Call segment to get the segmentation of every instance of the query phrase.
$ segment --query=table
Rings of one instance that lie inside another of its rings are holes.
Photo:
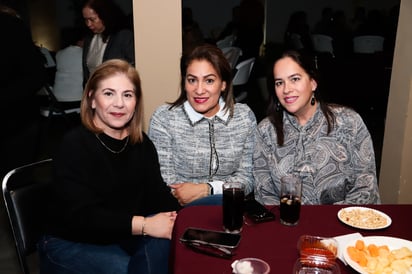
[[[294,265],[299,256],[297,248],[297,242],[299,237],[304,234],[331,237],[358,232],[365,236],[389,236],[412,240],[412,224],[409,218],[412,211],[412,204],[401,204],[397,205],[368,205],[368,207],[383,211],[392,218],[392,224],[387,228],[380,230],[363,230],[350,227],[339,221],[336,213],[345,205],[302,205],[299,225],[291,227],[282,225],[279,221],[279,207],[275,206],[270,209],[277,215],[275,221],[265,223],[244,225],[241,234],[241,241],[236,251],[236,255],[230,260],[209,256],[195,252],[178,241],[188,226],[216,230],[222,230],[222,211],[221,206],[194,206],[185,208],[180,211],[176,220],[172,239],[170,265],[171,273],[178,274],[194,274],[210,273],[217,274],[232,274],[231,264],[234,260],[247,257],[258,257],[268,262],[271,268],[271,273],[291,273]],[[342,274],[349,273],[358,273],[349,266],[344,265],[341,261],[337,260]]]

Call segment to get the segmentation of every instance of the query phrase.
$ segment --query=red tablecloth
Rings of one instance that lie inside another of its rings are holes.
[[[363,230],[350,227],[339,221],[336,213],[344,206],[332,205],[307,205],[302,206],[299,224],[293,227],[281,225],[279,221],[279,207],[272,208],[276,215],[276,221],[260,224],[244,225],[241,234],[242,238],[235,255],[231,260],[213,257],[197,253],[183,245],[179,240],[185,230],[188,226],[217,230],[222,230],[222,210],[220,206],[195,206],[182,209],[179,213],[176,221],[172,240],[170,266],[173,274],[203,274],[232,273],[231,264],[234,260],[247,257],[255,257],[260,258],[268,262],[271,268],[271,273],[291,273],[295,262],[298,258],[297,242],[299,237],[304,234],[332,237],[340,235],[358,232],[365,236],[389,236],[412,240],[412,224],[410,220],[412,205],[373,205],[367,206],[383,211],[391,217],[393,223],[388,228],[380,230]],[[346,266],[338,260],[341,273],[357,273],[350,266]]]

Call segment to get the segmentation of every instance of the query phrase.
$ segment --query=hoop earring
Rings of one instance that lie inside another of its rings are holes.
[[[313,93],[310,104],[313,106],[314,104],[315,106],[315,97]]]

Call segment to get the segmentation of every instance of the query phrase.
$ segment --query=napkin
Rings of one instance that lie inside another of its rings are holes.
[[[359,233],[354,233],[350,234],[347,234],[334,237],[334,239],[336,239],[338,243],[338,253],[337,255],[340,260],[346,265],[347,265],[347,263],[344,258],[344,249],[346,246],[348,242],[363,238],[361,237],[363,236]]]

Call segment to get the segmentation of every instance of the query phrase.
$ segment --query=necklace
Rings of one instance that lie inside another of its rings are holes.
[[[99,138],[98,134],[95,134],[96,137],[103,146],[109,151],[115,154],[118,154],[124,151],[128,144],[129,140],[129,136],[127,136],[126,141],[124,145],[121,149],[117,151],[113,150],[109,147]]]

